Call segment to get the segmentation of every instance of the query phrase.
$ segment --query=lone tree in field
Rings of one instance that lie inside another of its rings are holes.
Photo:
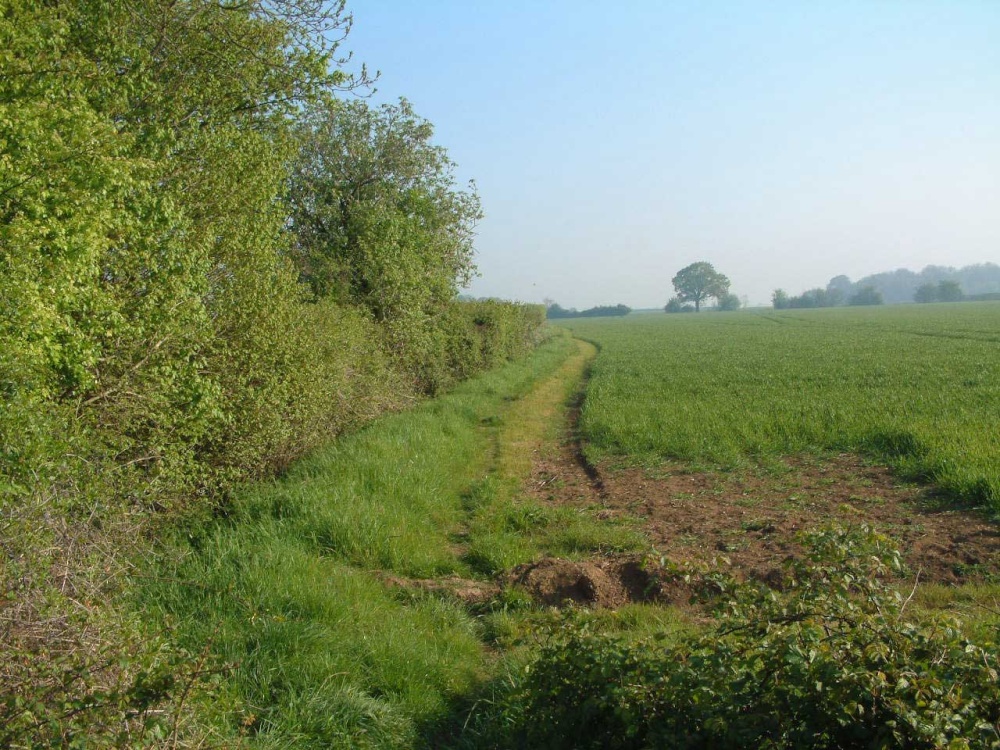
[[[710,296],[720,300],[728,293],[730,282],[726,276],[716,271],[710,263],[704,262],[696,262],[682,269],[673,277],[672,282],[678,297],[681,301],[694,303],[696,312],[700,311],[700,303]]]

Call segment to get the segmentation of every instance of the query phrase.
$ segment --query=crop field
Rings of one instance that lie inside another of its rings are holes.
[[[717,468],[767,465],[782,456],[850,451],[885,462],[903,477],[931,482],[957,502],[1000,507],[1000,303],[967,304],[694,315],[654,315],[562,323],[600,348],[580,417],[587,458],[596,462],[617,458],[649,465],[669,458]]]

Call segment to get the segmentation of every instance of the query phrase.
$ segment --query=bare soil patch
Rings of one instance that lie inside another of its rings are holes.
[[[556,558],[547,558],[540,561],[516,567],[507,577],[505,585],[518,585],[527,591],[537,601],[554,607],[569,603],[580,605],[614,608],[630,602],[658,599],[660,589],[659,582],[644,567],[641,560],[629,558],[603,558],[590,561],[577,562]]]
[[[784,562],[801,554],[798,533],[836,523],[846,526],[866,524],[896,540],[912,575],[919,573],[920,581],[953,584],[1000,579],[1000,527],[978,512],[946,508],[931,488],[902,483],[884,466],[872,465],[853,455],[788,458],[781,471],[697,472],[681,464],[666,464],[653,471],[639,468],[619,469],[585,467],[575,440],[567,438],[562,445],[537,459],[528,492],[541,501],[593,509],[601,518],[627,515],[640,519],[658,553],[670,562],[704,564],[725,558],[737,576],[756,578],[780,587]]]

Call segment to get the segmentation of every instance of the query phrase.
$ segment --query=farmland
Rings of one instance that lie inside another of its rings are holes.
[[[934,747],[971,738],[963,747],[993,747],[1000,736],[1000,690],[996,684],[1000,535],[988,517],[927,502],[941,487],[947,502],[996,497],[996,444],[989,412],[997,406],[995,330],[1000,304],[776,314],[655,315],[571,323],[575,339],[553,326],[536,350],[404,412],[383,417],[324,446],[274,480],[247,484],[218,518],[164,533],[120,602],[161,639],[157,641],[183,689],[183,701],[167,715],[173,744],[256,747],[552,747],[845,747]],[[955,474],[932,473],[951,460]]]
[[[1000,506],[1000,434],[995,421],[1000,408],[1000,304],[972,304],[702,315],[636,316],[626,320],[575,321],[566,324],[574,334],[597,344],[601,351],[594,365],[580,421],[588,459],[595,462],[615,460],[651,465],[668,458],[718,468],[765,467],[785,455],[854,452],[886,463],[903,477],[928,481],[962,504]]]

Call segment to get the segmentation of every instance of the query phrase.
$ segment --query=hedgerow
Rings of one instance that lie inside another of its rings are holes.
[[[367,246],[403,289],[418,289],[420,274],[439,270],[433,306],[382,317],[360,299],[316,296],[296,263],[297,231],[286,198],[301,144],[298,122],[309,111],[333,106],[337,92],[365,81],[346,73],[336,48],[352,23],[342,4],[295,0],[238,3],[78,0],[59,4],[12,0],[0,12],[0,686],[0,745],[139,744],[179,731],[180,717],[157,732],[143,730],[148,716],[182,716],[184,668],[150,682],[162,665],[186,661],[114,605],[114,594],[160,524],[225,512],[228,494],[240,482],[272,474],[331,437],[524,350],[536,311],[498,303],[488,334],[454,295],[472,266],[445,261],[449,215],[435,213],[454,192],[447,178],[437,184],[437,198],[409,194],[423,209],[421,227],[389,222],[365,234]],[[434,237],[436,254],[411,263]],[[413,311],[415,324],[399,326]]]

